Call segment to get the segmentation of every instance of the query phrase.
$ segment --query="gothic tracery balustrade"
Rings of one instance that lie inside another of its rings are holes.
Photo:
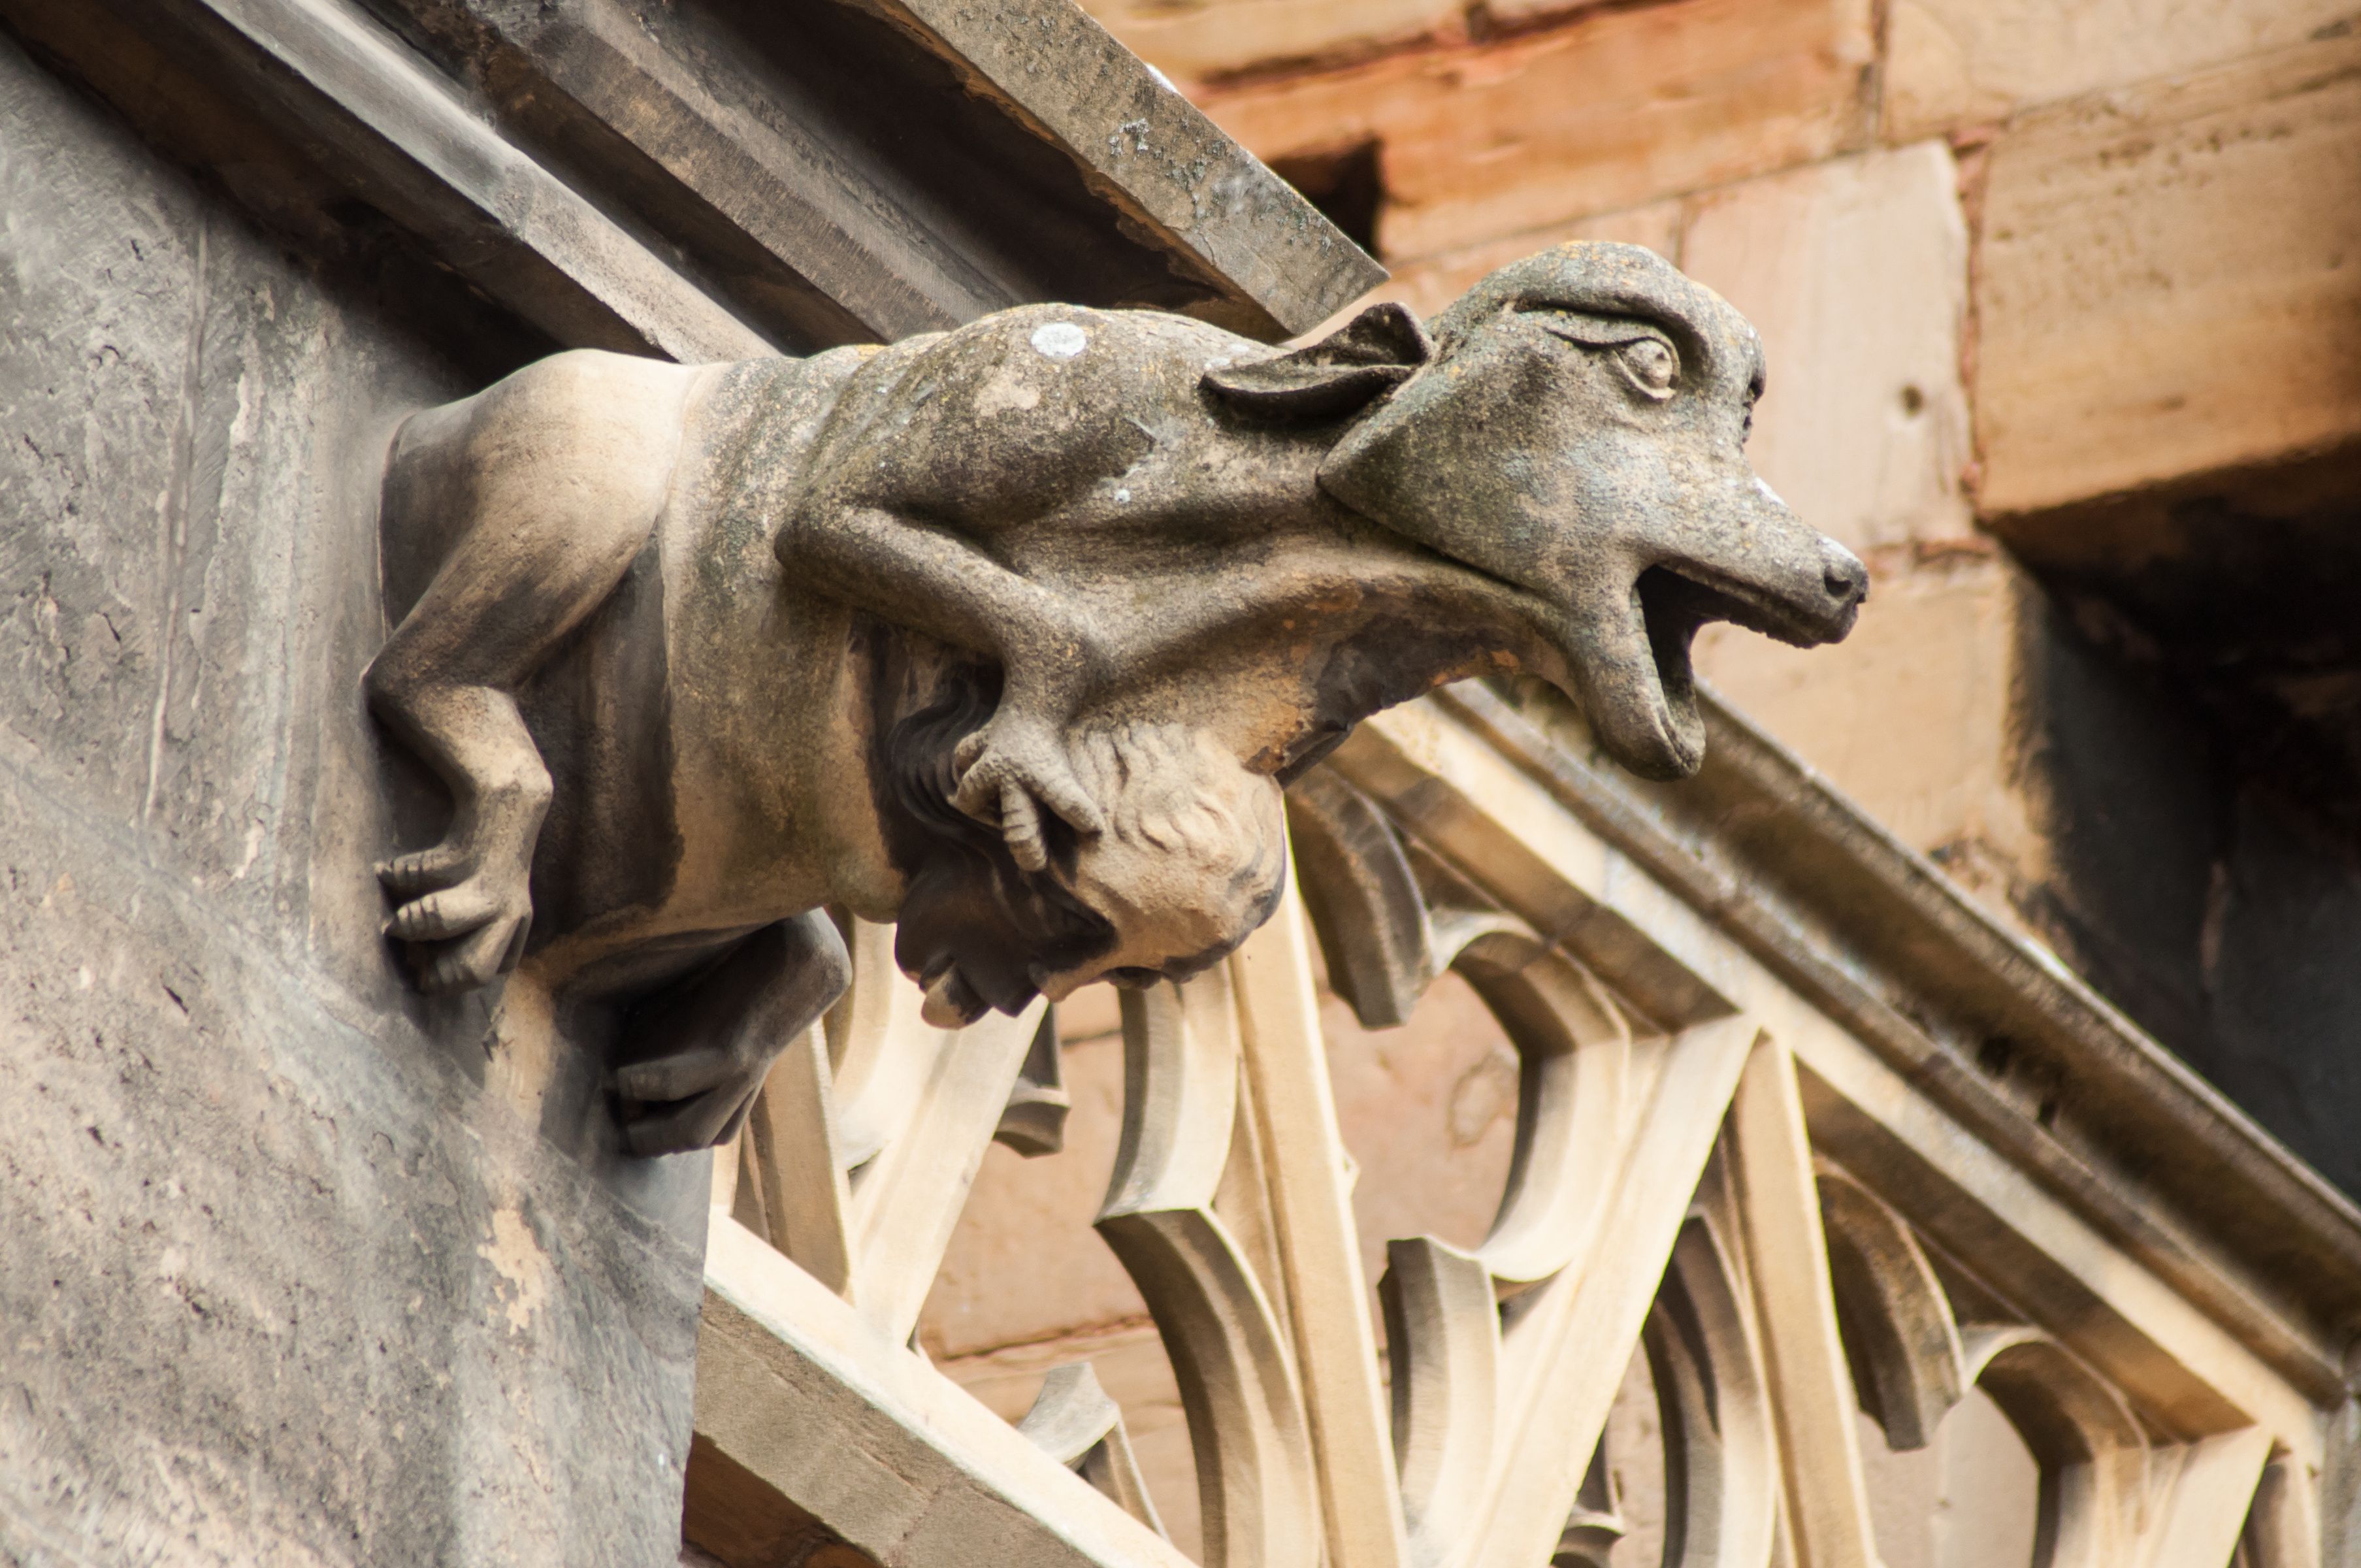
[[[1730,916],[1651,872],[1499,737],[1511,730],[1572,747],[1571,717],[1477,691],[1381,715],[1297,792],[1290,806],[1301,892],[1225,966],[1123,999],[1126,1099],[1119,1154],[1096,1224],[1151,1310],[1188,1414],[1208,1568],[1628,1568],[1636,1562],[1600,1446],[1629,1365],[1643,1357],[1661,1438],[1662,1562],[1669,1568],[1870,1568],[1879,1563],[1861,1433],[1900,1453],[1926,1448],[1974,1389],[2000,1409],[2040,1468],[2034,1562],[2045,1568],[2315,1568],[2324,1419],[2335,1395],[2329,1353],[2242,1295],[2239,1279],[2162,1268],[2070,1192],[2002,1149],[1730,932]],[[704,1464],[756,1477],[881,1561],[1177,1564],[1117,1409],[1085,1362],[1055,1369],[1020,1424],[1002,1423],[906,1347],[989,1143],[1054,1147],[1063,1103],[1039,1010],[950,1033],[926,1026],[881,927],[860,927],[851,998],[784,1057],[717,1189],[697,1418]],[[1479,1245],[1386,1236],[1383,1277],[1367,1281],[1316,1008],[1315,943],[1333,987],[1370,1026],[1400,1023],[1438,974],[1455,972],[1499,1021],[1519,1059],[1514,1150],[1495,1223]],[[852,1446],[874,1463],[821,1463]]]

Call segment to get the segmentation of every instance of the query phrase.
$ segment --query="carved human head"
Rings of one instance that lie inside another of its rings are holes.
[[[1246,401],[1327,415],[1347,407],[1358,411],[1318,469],[1322,489],[1356,513],[1532,596],[1532,617],[1560,667],[1538,672],[1570,690],[1609,752],[1637,773],[1663,778],[1694,772],[1704,748],[1688,655],[1694,632],[1710,620],[1729,620],[1799,646],[1836,641],[1849,630],[1868,583],[1858,559],[1801,521],[1753,473],[1742,451],[1763,380],[1763,349],[1751,325],[1719,297],[1639,247],[1575,243],[1496,270],[1434,321],[1432,337],[1400,306],[1377,306],[1325,343],[1208,378],[1218,389]]]
[[[1270,777],[1251,771],[1205,730],[1183,725],[1140,722],[1084,731],[1073,746],[1078,776],[1104,806],[1106,828],[1079,841],[1071,872],[1058,872],[1077,898],[1114,927],[1114,948],[1061,971],[1042,971],[1036,982],[1053,1001],[1098,978],[1130,983],[1188,979],[1227,956],[1268,918],[1283,891],[1286,865],[1280,787]]]
[[[1105,826],[1096,834],[1055,831],[1049,867],[1035,873],[1019,871],[994,831],[952,808],[938,766],[919,760],[897,794],[928,837],[902,906],[896,938],[896,962],[926,989],[929,1021],[946,1026],[970,1022],[989,1007],[1016,1013],[1038,992],[1056,1001],[1099,979],[1132,985],[1190,978],[1229,954],[1268,916],[1283,890],[1286,859],[1280,787],[1268,774],[1253,771],[1207,730],[1180,723],[1111,720],[1079,724],[1069,740],[1077,778],[1101,806]],[[943,756],[972,715],[931,709],[905,729],[905,757]]]

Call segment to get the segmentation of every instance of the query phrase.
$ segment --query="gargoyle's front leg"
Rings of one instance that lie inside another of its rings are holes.
[[[1081,832],[1097,833],[1104,824],[1100,809],[1073,773],[1064,735],[1076,711],[1108,676],[1110,662],[1081,607],[1006,567],[972,544],[942,530],[875,508],[807,506],[783,526],[778,553],[807,587],[902,626],[996,658],[1003,669],[1003,690],[992,719],[962,741],[953,758],[960,773],[954,802],[971,816],[1000,826],[1014,858],[1027,870],[1040,870],[1048,861],[1039,812],[1043,806]]]

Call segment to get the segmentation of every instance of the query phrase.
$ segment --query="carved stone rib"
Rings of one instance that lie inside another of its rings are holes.
[[[1095,1224],[1139,1289],[1154,1316],[1179,1385],[1194,1449],[1209,1568],[1279,1568],[1319,1559],[1322,1515],[1312,1476],[1312,1440],[1286,1342],[1265,1290],[1228,1228],[1211,1210],[1230,1153],[1238,1080],[1237,1030],[1230,987],[1218,969],[1183,989],[1168,984],[1123,995],[1126,1080],[1124,1131],[1106,1201]]]
[[[1838,1315],[1861,1407],[1881,1426],[1892,1449],[1916,1451],[1931,1442],[1936,1425],[1962,1398],[1966,1386],[1963,1355],[1951,1309],[1929,1261],[1907,1225],[1869,1190],[1833,1165],[1817,1165],[1817,1185]]]
[[[1362,1027],[1375,1029],[1404,1025],[1438,969],[1425,901],[1392,826],[1374,804],[1328,769],[1316,769],[1290,788],[1287,817],[1302,898],[1319,940],[1331,987],[1352,1006]]]
[[[1102,1387],[1090,1363],[1075,1363],[1051,1369],[1017,1431],[1059,1459],[1135,1518],[1169,1539],[1134,1454],[1121,1410]]]
[[[1411,1560],[1422,1568],[1448,1562],[1459,1541],[1472,1531],[1486,1477],[1493,1463],[1500,1370],[1499,1311],[1491,1277],[1479,1259],[1427,1236],[1388,1243],[1389,1267],[1379,1283],[1392,1376],[1393,1438]]]
[[[1779,1500],[1775,1441],[1743,1303],[1744,1285],[1708,1218],[1693,1217],[1685,1222],[1647,1323],[1643,1343],[1656,1387],[1666,1450],[1666,1563],[1677,1568],[1752,1568],[1771,1562]]]
[[[2036,1559],[2055,1568],[2100,1568],[2125,1562],[2145,1519],[2150,1458],[2147,1435],[2119,1391],[2042,1330],[2021,1325],[1974,1325],[1962,1330],[1961,1338],[1967,1371],[2009,1418],[2044,1470],[2044,1501]]]

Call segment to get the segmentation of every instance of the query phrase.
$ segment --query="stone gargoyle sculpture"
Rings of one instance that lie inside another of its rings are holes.
[[[614,1075],[630,1146],[647,1155],[715,1144],[739,1124],[775,1051],[840,993],[848,961],[829,906],[898,924],[896,959],[945,1026],[1095,981],[1184,978],[1225,955],[1270,914],[1285,876],[1280,791],[1370,713],[1455,678],[1526,672],[1570,693],[1610,755],[1650,777],[1694,771],[1703,746],[1687,653],[1698,627],[1723,619],[1803,646],[1843,637],[1866,590],[1861,564],[1797,520],[1752,472],[1742,450],[1764,368],[1755,333],[1727,303],[1643,249],[1576,244],[1500,269],[1425,328],[1389,303],[1291,353],[1167,313],[1030,305],[888,346],[690,367],[588,350],[561,354],[403,424],[388,463],[381,522],[387,601],[400,622],[366,677],[373,710],[447,784],[454,809],[442,841],[379,868],[423,988],[477,988],[525,959],[550,987],[627,1008],[626,1063]]]

